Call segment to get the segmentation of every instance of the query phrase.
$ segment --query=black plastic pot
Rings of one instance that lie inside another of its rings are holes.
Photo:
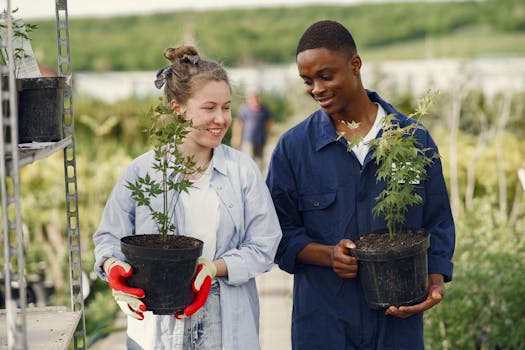
[[[421,237],[413,246],[404,246],[393,251],[384,250],[370,251],[364,251],[359,248],[359,238],[356,242],[357,248],[352,253],[358,260],[358,273],[367,304],[374,309],[385,309],[392,305],[397,307],[418,304],[426,298],[428,290],[427,248],[429,248],[430,236],[426,230],[408,230],[400,234],[407,235],[416,233]],[[381,233],[384,240],[390,240],[387,231]]]
[[[63,139],[63,90],[66,85],[66,77],[39,77],[37,78],[25,78],[16,80],[18,95],[18,123],[19,143],[42,142],[55,142]]]
[[[203,241],[194,238],[180,235],[168,235],[165,242],[161,240],[161,235],[153,234],[151,235],[133,235],[122,238],[120,243],[125,259],[133,268],[133,275],[126,280],[129,286],[142,288],[145,292],[144,302],[148,310],[158,315],[172,314],[176,312],[180,312],[193,301],[192,281],[196,271],[197,259],[202,255]]]

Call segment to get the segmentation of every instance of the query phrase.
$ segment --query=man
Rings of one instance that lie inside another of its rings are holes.
[[[294,350],[327,349],[341,350],[356,349],[423,349],[423,312],[441,302],[445,291],[444,282],[451,281],[453,268],[451,260],[454,248],[455,230],[440,160],[436,159],[429,170],[427,179],[420,184],[424,186],[425,204],[410,208],[406,216],[406,225],[410,227],[423,227],[431,233],[431,243],[428,253],[429,288],[426,300],[414,306],[390,307],[386,310],[373,310],[367,306],[359,280],[357,260],[350,256],[350,250],[355,248],[353,241],[360,235],[386,227],[384,219],[372,216],[372,208],[375,204],[375,194],[386,185],[375,180],[376,166],[364,141],[381,136],[381,119],[392,112],[400,122],[413,123],[375,93],[364,89],[360,75],[362,63],[352,36],[345,27],[335,21],[321,21],[313,24],[302,34],[296,53],[298,69],[307,91],[322,107],[281,137],[273,153],[267,179],[284,234],[275,259],[280,268],[294,275],[294,303],[292,321],[292,344]],[[437,147],[426,130],[421,143],[437,152]],[[363,141],[348,152],[348,142],[355,136],[363,137]]]
[[[246,93],[246,104],[240,107],[240,111],[233,128],[232,141],[232,146],[239,148],[249,155],[255,160],[261,171],[264,171],[264,148],[271,124],[271,116],[267,107],[260,101],[260,97],[258,91],[254,89],[248,89]]]

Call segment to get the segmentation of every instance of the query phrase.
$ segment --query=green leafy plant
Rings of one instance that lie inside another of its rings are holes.
[[[371,211],[375,217],[383,215],[387,223],[390,239],[394,238],[401,230],[405,221],[405,214],[410,206],[421,204],[423,200],[421,196],[415,192],[415,188],[427,176],[427,167],[432,164],[433,160],[438,157],[437,153],[429,154],[432,150],[422,148],[415,135],[416,130],[424,128],[420,121],[422,117],[426,115],[432,102],[430,94],[419,101],[415,112],[407,116],[416,120],[416,123],[412,123],[403,127],[398,124],[395,114],[386,115],[382,122],[382,136],[365,142],[372,150],[372,157],[378,166],[375,176],[377,182],[386,181],[386,188],[375,198],[376,204]],[[362,137],[354,136],[348,144],[348,151],[361,142]],[[359,124],[354,122],[350,123],[344,122],[349,129],[356,129]]]
[[[185,156],[180,152],[179,147],[183,142],[192,127],[192,120],[186,120],[183,115],[175,113],[162,98],[157,105],[149,110],[147,116],[151,123],[147,130],[148,139],[152,142],[155,161],[152,168],[161,174],[161,179],[157,180],[148,173],[142,177],[138,177],[134,182],[128,182],[127,186],[131,191],[132,198],[136,201],[138,206],[144,206],[148,208],[157,226],[158,231],[164,241],[166,241],[168,232],[176,232],[176,228],[172,221],[175,205],[172,206],[172,212],[169,211],[169,195],[174,193],[187,192],[192,183],[191,176],[203,171],[196,163],[192,157]],[[162,210],[156,210],[152,205],[152,200],[160,195],[162,199]]]
[[[15,72],[15,76],[19,75],[21,64],[23,60],[32,56],[27,53],[24,43],[29,43],[31,39],[29,35],[39,27],[34,24],[25,23],[20,19],[13,19],[12,22],[13,40],[16,44],[13,50],[13,64]],[[0,30],[7,35],[7,25],[5,20],[7,16],[6,10],[2,15],[2,22],[0,22]],[[4,64],[8,64],[7,53],[4,48],[2,51],[2,55],[0,55]],[[16,8],[13,12],[13,13],[18,12]]]

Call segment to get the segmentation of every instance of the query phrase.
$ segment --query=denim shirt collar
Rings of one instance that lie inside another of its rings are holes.
[[[226,160],[225,151],[224,147],[218,147],[214,148],[213,153],[212,161],[212,165],[213,169],[226,176],[227,174],[227,167]]]

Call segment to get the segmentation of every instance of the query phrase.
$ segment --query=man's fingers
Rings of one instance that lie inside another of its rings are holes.
[[[349,250],[355,249],[356,247],[355,243],[352,240],[348,239],[342,239],[336,246],[336,247],[340,247],[345,253],[349,253]]]
[[[434,300],[441,301],[443,298],[443,294],[438,290],[433,290],[432,293],[432,297]]]
[[[357,264],[357,259],[349,254],[349,250],[348,252],[339,247],[338,249],[337,245],[335,249],[334,247],[333,256],[333,263],[340,263],[349,265],[353,265]]]
[[[353,241],[349,240],[343,240],[343,243],[344,247],[351,250],[351,249],[355,249],[356,247],[355,243]]]

